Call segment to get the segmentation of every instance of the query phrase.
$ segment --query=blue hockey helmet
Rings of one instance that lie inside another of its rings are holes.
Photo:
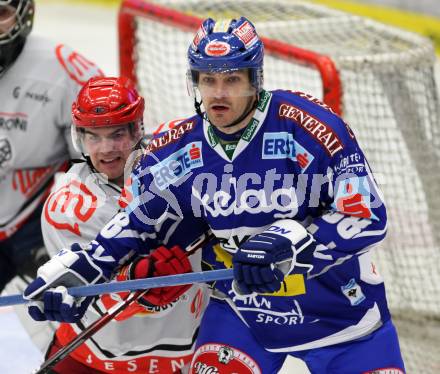
[[[262,88],[263,78],[263,65],[264,49],[263,44],[257,34],[255,27],[249,20],[244,17],[238,19],[213,21],[210,17],[203,22],[195,36],[188,50],[188,57],[190,73],[189,77],[196,88],[198,81],[199,72],[213,72],[211,73],[234,71],[244,69],[249,69],[251,84],[260,92]]]

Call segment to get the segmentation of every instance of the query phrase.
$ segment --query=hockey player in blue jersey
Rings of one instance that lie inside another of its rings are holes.
[[[115,216],[88,247],[63,251],[40,269],[38,278],[26,289],[25,297],[34,301],[29,308],[30,314],[41,318],[77,318],[89,299],[73,300],[52,290],[59,284],[80,284],[106,281],[120,264],[134,253],[145,254],[160,244],[158,238],[165,238],[178,227],[187,230],[178,236],[182,247],[210,228],[220,243],[204,250],[205,259],[213,268],[234,267],[234,281],[218,281],[203,319],[190,373],[277,373],[288,354],[303,359],[312,373],[352,374],[357,373],[405,373],[397,336],[388,311],[383,281],[371,257],[371,248],[385,237],[386,229],[386,212],[381,195],[367,162],[349,126],[326,105],[304,93],[277,90],[271,92],[263,89],[263,46],[251,22],[243,18],[218,22],[208,19],[203,22],[188,50],[189,78],[194,88],[197,115],[181,122],[178,126],[152,140],[145,155],[133,173],[132,202],[125,212]],[[134,272],[139,276],[151,276],[151,270]],[[44,301],[35,301],[44,293]]]

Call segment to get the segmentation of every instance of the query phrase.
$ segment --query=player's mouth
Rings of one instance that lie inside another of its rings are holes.
[[[119,157],[115,157],[103,159],[100,160],[101,164],[106,166],[110,166],[114,165],[118,163],[122,160],[122,158],[118,156]]]
[[[229,110],[230,109],[229,105],[228,105],[221,103],[215,103],[210,105],[210,109],[215,113],[223,113]]]

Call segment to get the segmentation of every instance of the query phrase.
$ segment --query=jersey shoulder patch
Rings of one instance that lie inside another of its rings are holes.
[[[92,62],[79,53],[72,50],[68,47],[63,44],[58,44],[55,49],[56,56],[59,62],[70,78],[70,79],[74,81],[81,86],[85,84],[90,78],[94,77],[105,76],[101,69]]]

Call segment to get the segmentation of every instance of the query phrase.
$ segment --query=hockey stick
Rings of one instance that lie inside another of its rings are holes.
[[[189,273],[174,275],[149,278],[107,283],[92,285],[74,287],[68,288],[68,293],[75,297],[95,296],[97,295],[125,291],[135,291],[137,290],[179,285],[185,284],[209,282],[221,280],[233,279],[233,269],[222,269],[220,270],[215,270]],[[16,295],[4,296],[0,297],[0,307],[23,304],[29,302],[23,298],[21,294]]]
[[[142,296],[150,290],[146,288],[146,290],[130,293],[128,297],[108,310],[104,315],[89,326],[70,342],[43,363],[35,374],[48,374],[53,367],[102,328],[122,311],[142,297]],[[187,256],[191,255],[210,241],[215,236],[210,232],[203,235],[187,247]],[[168,277],[160,277],[163,278],[170,278]]]
[[[107,293],[111,293],[125,291],[132,291],[178,285],[196,283],[210,282],[212,281],[232,279],[233,274],[231,269],[215,270],[174,275],[124,281],[82,286],[68,288],[68,293],[75,297],[79,297],[94,296]],[[24,304],[28,302],[20,295],[12,295],[0,297],[0,307],[13,305]],[[206,240],[206,243],[213,238],[213,234],[208,233],[199,238],[189,246],[188,255],[192,254],[191,250],[196,250],[194,246],[200,247],[199,241]]]
[[[129,294],[129,295],[126,299],[110,308],[103,316],[94,322],[84,330],[66,345],[40,365],[42,366],[33,373],[38,374],[48,374],[52,372],[51,369],[57,364],[102,328],[116,316],[130,305],[142,297],[148,290],[143,291],[137,291]]]

